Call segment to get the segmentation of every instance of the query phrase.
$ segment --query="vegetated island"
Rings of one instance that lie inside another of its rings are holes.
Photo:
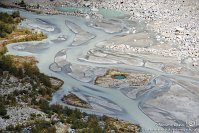
[[[90,115],[81,112],[77,109],[73,110],[66,107],[62,107],[61,105],[49,105],[49,101],[51,98],[53,93],[57,90],[63,85],[63,81],[59,79],[52,77],[47,76],[39,71],[36,65],[37,61],[34,57],[25,57],[9,55],[5,55],[6,51],[7,53],[6,45],[10,43],[28,41],[39,41],[47,37],[42,33],[38,33],[34,31],[27,29],[18,29],[17,25],[24,19],[20,17],[20,13],[18,11],[11,14],[4,13],[0,13],[0,58],[0,126],[0,132],[24,132],[28,131],[32,133],[45,133],[49,132],[53,133],[61,131],[66,132],[70,131],[72,129],[78,132],[96,133],[109,132],[115,132],[120,133],[127,132],[136,133],[140,131],[140,126],[127,122],[113,118]]]
[[[125,84],[128,84],[128,86],[143,86],[149,82],[152,77],[152,75],[150,74],[140,73],[124,72],[117,70],[111,69],[107,71],[105,75],[97,77],[95,81],[95,84],[103,87],[110,88],[116,88],[121,86]]]
[[[77,96],[75,94],[71,93],[67,95],[64,95],[64,97],[62,99],[63,102],[69,105],[80,107],[85,108],[92,108],[88,103]]]

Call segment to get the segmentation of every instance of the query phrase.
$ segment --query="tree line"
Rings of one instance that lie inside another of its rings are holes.
[[[10,34],[16,29],[16,25],[21,21],[20,14],[20,12],[18,11],[13,12],[10,16],[8,13],[6,13],[0,12],[0,17],[1,15],[0,20],[0,38],[4,38],[5,37],[9,34]]]
[[[48,87],[51,87],[52,86],[50,80],[50,78],[44,74],[42,72],[41,74],[39,70],[36,66],[32,66],[32,64],[28,63],[24,63],[24,67],[22,68],[17,68],[15,64],[13,62],[11,56],[7,55],[1,55],[0,62],[0,73],[3,73],[3,71],[9,71],[10,73],[11,74],[19,78],[23,78],[28,76],[29,78],[34,80]]]

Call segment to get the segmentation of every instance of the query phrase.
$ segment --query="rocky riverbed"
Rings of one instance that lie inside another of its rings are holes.
[[[103,7],[131,12],[129,18],[123,17],[110,18],[104,17],[95,19],[91,17],[81,18],[70,16],[65,16],[59,15],[55,16],[31,15],[32,19],[44,19],[59,29],[56,34],[51,31],[46,32],[49,38],[45,41],[49,43],[49,49],[34,53],[34,46],[32,43],[33,50],[23,49],[24,50],[14,49],[10,46],[8,48],[12,54],[24,54],[28,52],[36,56],[40,62],[38,65],[40,70],[50,75],[51,74],[62,79],[65,83],[62,88],[53,95],[52,103],[59,103],[66,106],[60,99],[69,92],[73,92],[88,101],[93,108],[89,109],[79,108],[83,111],[102,115],[107,114],[111,116],[116,116],[125,119],[129,119],[133,122],[139,123],[143,128],[143,132],[147,132],[160,130],[165,132],[175,130],[179,132],[197,132],[198,125],[194,124],[190,129],[185,123],[192,123],[198,120],[198,113],[196,112],[198,104],[198,68],[196,67],[198,63],[198,28],[197,24],[198,16],[198,2],[193,0],[189,1],[158,1],[148,0],[130,1],[126,0],[120,1],[115,0],[111,1],[91,1],[89,6],[99,8]],[[119,81],[119,87],[111,86],[107,85],[107,79],[111,83],[117,83],[110,76],[103,79],[103,85],[95,86],[95,79],[98,77],[103,77],[109,69],[118,69],[125,72],[117,76],[125,76],[134,72],[138,73],[138,75],[145,73],[153,75],[153,79],[147,80],[147,84],[142,84],[142,86],[130,86],[124,83],[122,78]],[[67,36],[67,40],[57,42],[56,39],[63,35]],[[76,30],[85,33],[78,36]],[[79,3],[74,6],[82,7],[83,3]],[[71,45],[74,41],[78,41],[78,45]],[[59,22],[51,21],[58,18]],[[88,38],[92,33],[95,37]],[[179,128],[175,125],[184,125]],[[28,16],[25,12],[23,16]],[[70,24],[66,23],[70,19]],[[66,8],[70,5],[64,5]],[[28,21],[24,23],[27,26]],[[69,107],[75,108],[73,105]]]

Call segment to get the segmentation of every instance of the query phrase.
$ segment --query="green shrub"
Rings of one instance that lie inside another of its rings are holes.
[[[7,111],[5,105],[2,103],[0,103],[0,116],[2,117],[7,115]]]

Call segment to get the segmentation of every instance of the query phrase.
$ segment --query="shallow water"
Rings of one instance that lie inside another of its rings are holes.
[[[172,82],[167,78],[169,77],[181,79],[186,79],[186,77],[172,76],[174,75],[167,74],[148,68],[131,66],[123,64],[103,64],[91,63],[77,60],[78,58],[86,55],[89,50],[94,48],[97,43],[102,41],[107,40],[117,35],[120,35],[124,33],[109,34],[103,31],[87,26],[88,20],[72,16],[56,15],[40,15],[28,12],[21,11],[21,15],[28,19],[28,21],[23,21],[21,26],[28,27],[30,28],[30,23],[37,24],[40,26],[45,25],[48,27],[54,27],[54,29],[57,29],[56,32],[50,30],[46,32],[43,28],[38,28],[42,31],[44,31],[48,38],[42,41],[43,43],[48,44],[48,49],[42,49],[38,52],[35,52],[35,50],[29,49],[20,50],[22,49],[16,49],[16,45],[17,46],[25,43],[17,43],[8,45],[8,54],[27,56],[31,55],[36,57],[39,62],[38,65],[40,71],[50,76],[54,76],[64,80],[64,85],[54,94],[52,100],[50,104],[57,103],[74,108],[74,107],[62,103],[61,98],[70,91],[82,96],[96,108],[93,109],[87,109],[79,108],[79,109],[88,113],[92,113],[101,115],[105,115],[104,114],[131,121],[140,125],[143,129],[142,133],[147,133],[149,129],[155,129],[154,133],[159,133],[158,129],[163,131],[160,132],[166,132],[160,127],[151,119],[146,115],[142,111],[140,108],[143,102],[155,95],[154,92],[168,89]],[[61,50],[66,50],[66,60],[72,64],[76,66],[82,66],[82,70],[85,68],[89,67],[89,69],[101,67],[106,69],[113,68],[117,67],[127,71],[139,71],[153,74],[157,79],[160,75],[164,75],[167,80],[160,89],[155,87],[155,77],[146,87],[150,88],[147,93],[136,99],[132,99],[123,94],[119,89],[113,89],[100,87],[87,82],[80,81],[77,77],[73,77],[69,74],[64,71],[59,72],[55,72],[49,69],[49,66],[54,63],[54,59],[58,52],[63,51]],[[96,37],[90,40],[83,45],[77,46],[71,46],[75,35],[66,25],[65,20],[69,20],[75,24],[81,27],[82,29],[95,35]],[[68,38],[64,41],[54,41],[59,37],[63,35],[66,35]],[[37,20],[42,20],[48,23],[43,23]],[[32,42],[26,42],[29,44],[26,46],[32,45]],[[11,11],[4,9],[0,9],[4,11]],[[41,43],[41,42],[34,42],[37,44]],[[188,79],[191,80],[195,81],[192,79]]]
[[[102,8],[98,9],[97,13],[102,15],[103,17],[108,18],[120,17],[124,17],[127,16],[127,13],[122,11],[116,11],[111,9],[107,9]],[[74,12],[89,13],[91,12],[91,8],[87,7],[78,8],[74,7],[57,7],[56,9],[59,11],[72,13]]]
[[[84,7],[81,8],[71,7],[57,7],[56,9],[59,11],[66,12],[70,12],[71,13],[75,12],[88,13],[90,12],[90,8],[86,7],[82,8]]]
[[[125,79],[126,77],[122,75],[117,75],[113,76],[113,78],[121,80],[121,79]]]

